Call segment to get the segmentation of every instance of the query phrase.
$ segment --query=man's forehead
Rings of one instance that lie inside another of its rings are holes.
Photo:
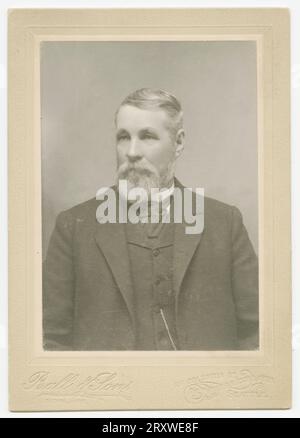
[[[167,128],[170,122],[170,119],[167,113],[163,109],[159,108],[147,109],[143,109],[128,105],[123,105],[119,110],[116,119],[116,124],[118,129],[124,129],[128,128],[143,129],[144,127],[163,128]]]

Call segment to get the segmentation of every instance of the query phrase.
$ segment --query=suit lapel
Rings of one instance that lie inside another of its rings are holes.
[[[126,303],[133,322],[134,322],[133,301],[133,288],[131,278],[131,272],[128,252],[125,233],[124,224],[112,223],[107,223],[103,224],[98,224],[96,233],[95,234],[95,240],[100,250],[105,257],[112,271],[113,275]]]
[[[185,227],[189,224],[181,223],[179,224],[175,224],[174,252],[174,262],[173,285],[176,296],[179,294],[181,284],[183,280],[184,276],[193,256],[195,251],[201,240],[202,234],[195,234],[187,235],[185,231]]]
[[[202,237],[202,233],[196,234],[186,234],[186,228],[192,225],[187,223],[186,223],[184,219],[184,215],[182,211],[183,222],[175,224],[174,249],[174,257],[173,266],[174,270],[173,275],[173,285],[177,303],[178,296],[180,289],[184,276],[194,254],[196,249],[200,242]],[[183,190],[184,186],[175,178],[175,186]],[[195,202],[193,202],[193,206],[195,207]]]

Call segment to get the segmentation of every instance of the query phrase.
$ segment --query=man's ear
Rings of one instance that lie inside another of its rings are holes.
[[[183,128],[182,128],[177,131],[177,132],[175,140],[175,146],[176,148],[175,153],[175,157],[176,159],[180,156],[184,149],[184,145],[185,133]]]

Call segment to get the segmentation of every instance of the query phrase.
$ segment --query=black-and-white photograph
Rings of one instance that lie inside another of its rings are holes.
[[[41,46],[42,245],[43,259],[43,350],[76,351],[186,351],[226,351],[259,350],[258,207],[257,54],[255,41],[223,41],[100,42],[96,41],[43,42]]]

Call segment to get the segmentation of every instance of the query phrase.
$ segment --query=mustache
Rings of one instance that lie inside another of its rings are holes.
[[[155,167],[151,164],[145,161],[141,162],[137,162],[131,163],[127,161],[120,165],[118,169],[118,176],[121,177],[125,177],[132,173],[142,175],[149,176],[154,174],[157,175],[158,173]]]

